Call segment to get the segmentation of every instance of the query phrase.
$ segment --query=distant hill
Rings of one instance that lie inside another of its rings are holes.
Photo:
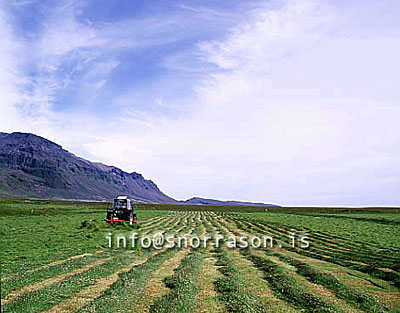
[[[39,136],[27,133],[17,133],[0,133],[0,196],[56,199],[106,200],[121,194],[126,195],[139,202],[163,203],[179,203],[162,192],[153,181],[144,179],[142,175],[136,172],[130,173],[125,172],[118,168],[88,161],[65,150],[59,145]]]
[[[261,203],[257,203],[240,201],[236,201],[232,200],[228,201],[223,201],[219,200],[209,199],[197,197],[194,197],[182,202],[184,203],[182,204],[195,205],[203,205],[224,206],[267,206],[272,207],[272,206],[276,207],[277,205]]]

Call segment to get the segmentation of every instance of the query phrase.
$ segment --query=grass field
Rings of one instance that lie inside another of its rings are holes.
[[[103,223],[90,222],[92,218],[105,216],[105,203],[47,201],[31,201],[0,199],[1,241],[1,292],[2,312],[232,312],[400,312],[400,214],[398,209],[292,208],[261,208],[180,206],[162,205],[140,205],[138,210],[139,228],[134,230],[143,235],[150,235],[157,232],[204,236],[205,234],[230,236],[273,235],[276,246],[271,249],[231,249],[226,245],[179,249],[109,248],[105,233],[129,234],[132,230],[127,226],[113,226]],[[309,236],[310,246],[306,249],[291,246],[287,236],[292,234]]]

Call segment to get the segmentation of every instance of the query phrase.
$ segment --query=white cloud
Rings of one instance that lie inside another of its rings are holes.
[[[395,56],[400,49],[395,36],[377,37],[372,33],[367,38],[347,37],[337,32],[341,22],[335,15],[334,9],[315,1],[289,1],[286,6],[273,11],[257,12],[256,18],[232,30],[232,34],[223,42],[201,43],[200,48],[206,61],[216,63],[223,71],[212,74],[198,86],[198,94],[192,114],[179,121],[154,122],[152,127],[136,136],[135,131],[139,127],[135,122],[131,127],[132,133],[126,133],[122,140],[115,143],[115,149],[124,141],[131,143],[127,153],[119,156],[109,154],[109,160],[117,160],[118,164],[140,168],[159,183],[171,195],[182,198],[195,194],[203,196],[268,201],[286,204],[345,205],[376,204],[396,204],[399,199],[393,188],[400,184],[398,173],[387,180],[379,173],[396,170],[399,154],[398,143],[400,130],[395,118],[400,115],[397,95],[393,93],[399,64]],[[109,146],[111,139],[91,145],[100,157]]]
[[[206,52],[206,60],[217,64],[220,68],[233,70],[246,68],[247,70],[258,71],[268,71],[273,67],[274,63],[288,57],[296,53],[301,49],[311,48],[317,41],[322,39],[321,35],[333,17],[329,7],[325,1],[305,0],[302,1],[284,1],[287,3],[282,7],[272,9],[267,6],[259,8],[254,12],[251,20],[240,25],[233,29],[229,39],[222,42],[204,42],[200,44],[200,49]]]

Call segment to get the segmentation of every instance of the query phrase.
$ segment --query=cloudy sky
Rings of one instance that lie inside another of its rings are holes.
[[[82,1],[60,0],[0,0],[0,131],[9,132],[16,131],[31,132],[55,141],[79,156],[119,167],[127,171],[137,171],[152,179],[170,196],[181,200],[192,196],[259,201],[289,205],[400,205],[400,19],[400,2],[396,0],[320,0],[267,1],[197,0],[94,0]]]

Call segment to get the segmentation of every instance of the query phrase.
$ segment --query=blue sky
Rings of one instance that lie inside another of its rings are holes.
[[[400,90],[398,86],[400,71],[400,23],[398,19],[400,4],[395,0],[371,1],[286,0],[282,1],[129,1],[115,0],[59,1],[11,0],[0,3],[0,131],[23,131],[36,133],[59,143],[72,152],[88,159],[118,166],[127,171],[137,171],[152,179],[168,194],[179,199],[195,196],[271,202],[288,205],[395,205],[400,203],[400,122]]]

